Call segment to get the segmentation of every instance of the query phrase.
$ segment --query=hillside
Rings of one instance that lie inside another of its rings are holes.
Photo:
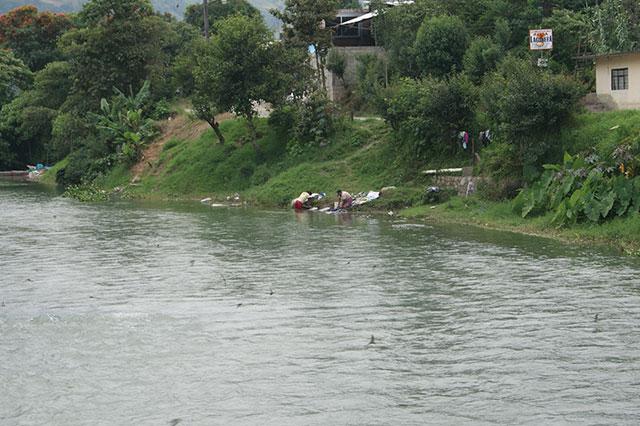
[[[80,10],[82,6],[87,0],[4,0],[0,2],[0,13],[4,13],[16,7],[30,4],[34,5],[40,10],[48,10],[56,12],[74,12]],[[170,13],[180,18],[183,16],[185,8],[190,4],[197,2],[197,0],[151,0],[156,10],[162,13]],[[272,27],[277,27],[277,21],[268,13],[269,9],[282,6],[285,0],[249,0],[252,4],[260,10],[265,18],[266,22]]]

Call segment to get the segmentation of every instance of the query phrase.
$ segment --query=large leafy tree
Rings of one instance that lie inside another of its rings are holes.
[[[10,51],[0,49],[0,109],[4,105],[9,102],[23,90],[27,88],[32,83],[32,74],[25,64]]]
[[[554,32],[554,47],[551,53],[553,60],[565,71],[572,71],[575,67],[576,62],[575,58],[589,51],[588,39],[589,29],[589,24],[585,13],[581,12],[576,12],[566,9],[555,9],[551,16],[543,20],[542,27],[547,28],[552,28]]]
[[[463,57],[469,41],[468,33],[464,24],[460,18],[451,16],[440,16],[427,19],[422,23],[416,38],[415,47],[416,58],[422,75],[443,76],[451,72],[459,71],[462,67]]]
[[[171,26],[164,18],[154,15],[150,0],[93,0],[86,4],[79,16],[82,27],[68,32],[62,37],[61,44],[71,63],[74,83],[69,107],[74,109],[95,110],[99,104],[99,99],[110,97],[115,87],[125,90],[138,90],[151,74],[161,79],[163,75],[156,70],[168,66],[169,62],[168,54],[165,49],[176,38]]]
[[[257,134],[254,120],[257,114],[255,105],[266,102],[278,105],[289,92],[290,79],[285,75],[287,54],[279,43],[275,42],[271,33],[261,20],[237,15],[218,22],[215,29],[215,34],[210,41],[203,43],[196,60],[194,72],[197,109],[210,116],[218,112],[230,111],[246,119],[251,136],[250,141],[257,148]]]
[[[576,110],[577,101],[582,93],[580,85],[574,80],[563,75],[556,75],[535,66],[530,61],[510,56],[505,59],[482,87],[480,99],[482,107],[500,141],[510,147],[514,157],[510,169],[526,177],[534,176],[548,155],[561,148],[556,142],[557,135],[562,127]]]
[[[50,139],[51,131],[51,124],[57,112],[52,109],[40,106],[32,100],[32,92],[25,92],[2,108],[0,116],[0,133],[3,139],[7,142],[12,155],[11,161],[12,167],[25,168],[25,163],[48,162],[49,158],[46,149],[46,142]]]
[[[209,28],[215,29],[215,23],[220,20],[230,16],[239,14],[250,17],[256,18],[260,16],[260,12],[246,0],[208,0],[208,12]],[[203,3],[199,3],[188,6],[185,12],[184,18],[186,22],[204,31]]]
[[[61,53],[57,48],[57,43],[61,35],[73,26],[71,20],[67,15],[48,12],[39,13],[35,6],[22,6],[0,16],[0,45],[13,51],[18,58],[22,59],[29,68],[34,71],[40,70],[49,62],[60,59]]]
[[[504,54],[501,47],[488,37],[479,37],[472,41],[463,58],[463,63],[464,71],[469,77],[472,82],[476,84],[480,83],[485,74],[493,70]]]
[[[283,35],[285,40],[289,45],[306,48],[311,45],[315,55],[316,67],[323,88],[326,89],[325,71],[327,54],[331,46],[332,30],[328,23],[335,20],[338,4],[336,0],[285,0],[285,7],[282,11],[273,9],[271,13],[283,22]]]
[[[623,0],[604,0],[590,10],[590,16],[592,29],[590,35],[591,48],[597,53],[603,53],[627,51],[634,49],[640,44],[640,5],[635,1],[630,2]]]
[[[34,84],[29,90],[23,91],[14,99],[3,107],[0,116],[0,138],[5,141],[4,147],[12,153],[6,156],[7,161],[3,161],[5,168],[11,164],[15,167],[23,167],[27,163],[58,161],[61,157],[51,144],[52,125],[59,113],[58,110],[66,99],[67,93],[71,85],[69,78],[69,64],[65,62],[52,62],[43,69],[35,74]]]
[[[443,5],[431,0],[418,0],[414,3],[396,7],[388,8],[383,0],[374,0],[371,4],[373,9],[378,11],[378,15],[374,18],[373,27],[374,34],[377,44],[384,47],[388,53],[390,66],[393,71],[401,76],[414,77],[419,75],[414,46],[414,41],[421,24],[428,17],[443,13]]]
[[[419,164],[432,155],[450,151],[455,148],[453,135],[459,129],[469,129],[473,122],[475,105],[477,97],[475,87],[465,76],[455,76],[447,80],[428,77],[421,80],[407,79],[402,79],[391,88],[385,102],[383,115],[386,120],[402,136],[396,139],[400,149],[400,155],[404,155],[406,160]]]

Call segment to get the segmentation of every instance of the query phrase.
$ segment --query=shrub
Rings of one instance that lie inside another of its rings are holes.
[[[479,84],[487,73],[493,71],[496,67],[503,54],[502,49],[494,42],[490,38],[484,37],[480,37],[473,41],[465,53],[463,60],[463,64],[464,72],[474,84]]]
[[[405,79],[392,87],[388,93],[384,117],[387,121],[400,135],[397,139],[409,159],[421,161],[432,155],[457,152],[456,135],[458,130],[473,128],[475,104],[475,88],[465,76],[457,76],[446,80],[427,78],[420,81]]]
[[[66,188],[65,192],[63,193],[63,197],[72,198],[82,202],[94,202],[107,201],[109,198],[109,194],[104,190],[99,189],[96,185],[87,184],[89,185],[72,185]]]
[[[552,74],[535,66],[530,61],[508,56],[499,66],[497,70],[485,78],[480,94],[481,105],[498,139],[515,147],[510,152],[512,168],[507,174],[528,178],[534,177],[542,164],[550,160],[549,155],[560,148],[556,141],[561,128],[577,109],[577,102],[582,92],[580,85],[570,77]]]
[[[326,59],[327,63],[326,68],[340,78],[344,83],[344,75],[346,68],[346,60],[344,56],[340,52],[335,49],[331,49],[328,54]]]
[[[76,149],[88,140],[96,138],[95,128],[84,119],[75,114],[67,113],[60,113],[53,122],[52,127],[52,135],[51,148],[56,158],[65,158],[71,151]]]
[[[114,154],[106,154],[96,149],[89,146],[84,146],[69,155],[68,160],[68,164],[57,172],[56,178],[56,182],[63,186],[86,184],[91,183],[95,178],[108,172],[117,162],[117,156]]]
[[[150,85],[147,80],[138,93],[134,95],[127,96],[121,91],[114,89],[116,93],[111,102],[103,98],[101,102],[101,114],[90,114],[99,129],[103,130],[106,136],[107,145],[112,153],[117,152],[120,160],[127,164],[132,164],[139,160],[145,146],[157,133],[153,120],[146,114],[143,108],[150,93]]]
[[[545,173],[531,187],[521,192],[513,203],[514,210],[524,217],[535,214],[550,211],[554,213],[552,223],[561,226],[582,221],[598,222],[618,216],[638,213],[640,209],[640,176],[635,176],[640,159],[640,144],[636,143],[633,147],[620,147],[613,153],[610,160],[601,160],[595,155],[585,157],[566,154],[562,165],[545,165]],[[618,164],[617,168],[611,165]]]
[[[385,60],[374,54],[360,55],[357,59],[358,63],[356,69],[357,81],[355,89],[355,93],[356,97],[355,102],[357,108],[378,112],[382,110],[384,105],[384,91],[387,86],[387,64]]]
[[[165,99],[161,99],[156,102],[153,105],[152,111],[149,115],[150,118],[154,120],[163,120],[175,115],[175,111],[172,108],[169,102]]]
[[[440,77],[461,70],[463,57],[468,45],[468,31],[460,18],[453,16],[438,16],[425,19],[419,29],[415,42],[415,52],[418,65],[423,76],[429,75]]]
[[[269,125],[275,128],[280,132],[285,133],[291,133],[297,118],[296,116],[297,112],[296,104],[292,103],[286,103],[272,111],[268,119]]]

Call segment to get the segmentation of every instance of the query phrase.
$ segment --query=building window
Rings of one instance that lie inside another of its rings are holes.
[[[622,68],[620,69],[612,69],[611,74],[612,72],[612,90],[628,90],[628,68]]]
[[[356,38],[360,36],[359,25],[361,24],[357,23],[356,24],[344,25],[340,25],[337,29],[336,36],[340,38]],[[340,23],[348,22],[348,21],[358,17],[356,16],[340,16],[339,19]]]

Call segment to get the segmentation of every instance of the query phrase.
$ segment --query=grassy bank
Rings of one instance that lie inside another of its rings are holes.
[[[616,249],[623,253],[636,256],[640,255],[640,215],[636,214],[628,217],[617,218],[600,224],[582,223],[561,229],[550,224],[553,214],[524,219],[513,211],[510,202],[490,202],[475,196],[464,199],[456,196],[443,204],[414,206],[404,210],[400,213],[402,217],[445,223],[455,223],[478,226],[489,229],[501,230],[539,236],[543,236],[581,245],[605,245]]]
[[[406,174],[396,162],[390,132],[385,123],[373,119],[350,123],[342,126],[331,139],[321,146],[308,147],[302,155],[287,151],[286,135],[269,126],[266,120],[258,121],[259,138],[257,152],[250,143],[240,143],[246,136],[245,123],[240,120],[228,120],[221,123],[221,129],[227,140],[226,145],[220,145],[211,130],[207,129],[195,138],[187,139],[178,136],[168,138],[154,158],[146,157],[137,174],[120,166],[96,181],[97,185],[108,190],[117,187],[126,187],[130,195],[137,197],[195,199],[206,197],[221,199],[238,192],[245,201],[264,206],[285,206],[303,190],[323,191],[332,195],[338,187],[356,193],[361,191],[378,190],[385,186],[400,186],[403,194],[414,191],[424,183]]]
[[[342,188],[354,193],[392,186],[398,187],[388,195],[362,209],[369,211],[393,211],[410,219],[464,224],[550,237],[582,244],[607,244],[630,254],[640,254],[640,216],[618,218],[601,224],[582,224],[560,229],[550,225],[551,215],[525,219],[514,213],[509,202],[491,202],[478,197],[464,199],[456,197],[436,205],[425,204],[423,199],[424,189],[430,182],[416,170],[410,171],[399,162],[391,131],[385,123],[374,119],[343,124],[333,137],[321,146],[308,147],[302,155],[287,148],[287,136],[260,120],[258,126],[260,137],[257,152],[250,143],[241,144],[246,135],[245,123],[240,120],[227,120],[220,125],[228,143],[220,146],[211,129],[183,116],[165,131],[160,141],[146,151],[144,161],[130,169],[120,165],[94,183],[105,190],[124,188],[128,196],[143,198],[176,199],[193,200],[211,196],[214,200],[225,200],[227,196],[239,193],[242,200],[258,206],[287,206],[290,200],[303,190],[325,191],[332,200],[335,189]],[[564,150],[574,153],[593,148],[602,154],[630,135],[640,132],[640,111],[625,111],[600,114],[585,113],[577,117],[571,127],[564,130],[560,141]],[[439,166],[460,167],[467,164],[463,157],[443,164],[441,159],[423,167]],[[54,167],[45,178],[45,182],[53,182],[57,170],[65,166],[64,161]]]

